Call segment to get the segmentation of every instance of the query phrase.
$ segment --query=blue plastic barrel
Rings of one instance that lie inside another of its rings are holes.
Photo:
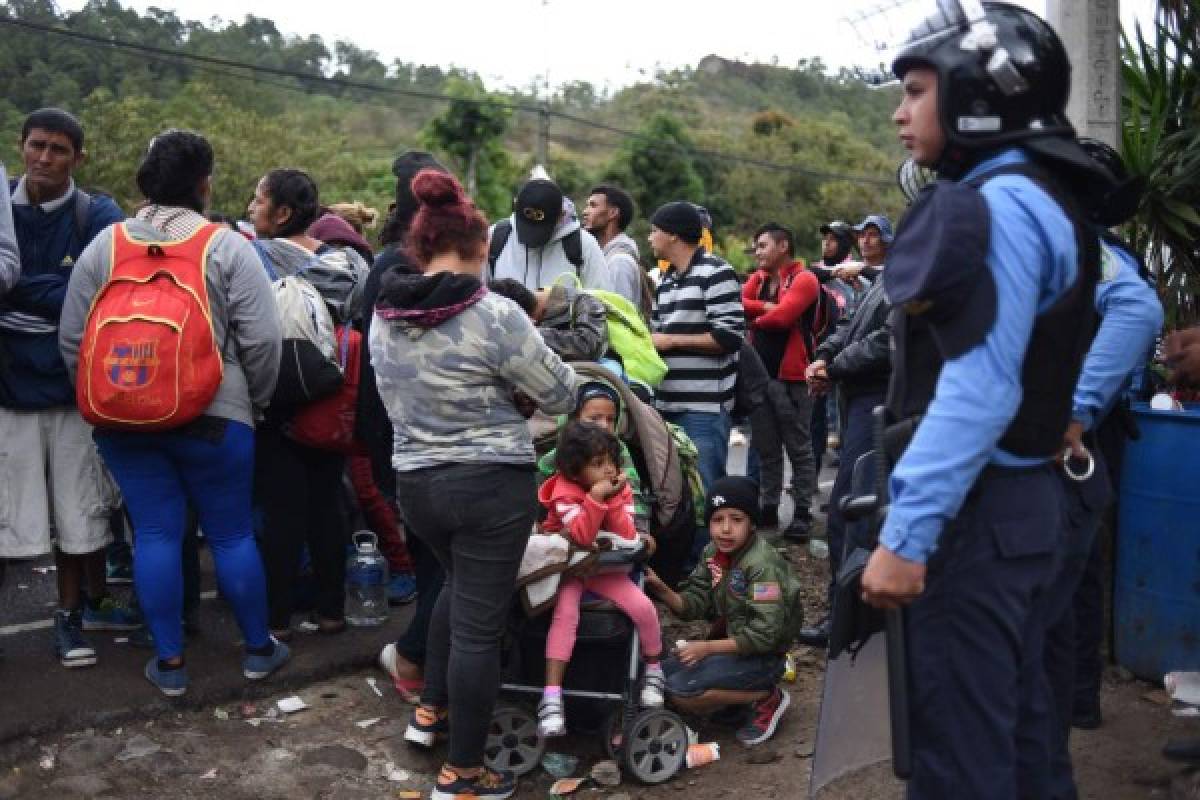
[[[1114,601],[1116,658],[1119,663],[1143,679],[1160,681],[1165,673],[1176,670],[1200,670],[1200,407],[1177,412],[1151,410],[1147,404],[1135,404],[1134,413],[1141,432],[1140,440],[1127,442],[1121,478]]]

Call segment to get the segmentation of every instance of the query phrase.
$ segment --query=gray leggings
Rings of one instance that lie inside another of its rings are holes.
[[[499,683],[500,647],[524,547],[536,515],[537,503],[534,467],[493,464],[456,464],[397,474],[397,497],[407,530],[428,546],[446,570],[446,581],[433,610],[428,637],[422,704],[449,709],[450,737],[447,762],[454,767],[470,769],[482,765],[485,744]]]

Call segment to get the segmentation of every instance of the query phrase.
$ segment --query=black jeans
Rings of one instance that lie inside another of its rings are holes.
[[[873,448],[873,409],[884,402],[884,396],[880,394],[865,394],[847,397],[846,414],[842,429],[839,467],[831,493],[827,522],[827,536],[831,574],[829,589],[829,597],[832,602],[834,584],[842,563],[846,547],[846,523],[839,510],[840,501],[851,488],[854,467],[859,458]]]
[[[259,546],[266,574],[270,629],[281,630],[289,628],[294,602],[294,587],[303,547],[307,544],[317,589],[315,611],[320,618],[338,622],[344,618],[346,548],[350,536],[341,498],[345,456],[304,446],[291,441],[275,428],[261,427],[256,434],[255,471],[255,497],[263,515]]]
[[[500,647],[513,595],[518,567],[538,509],[534,464],[518,466],[493,464],[456,464],[397,474],[397,497],[407,530],[429,547],[446,570],[446,582],[434,607],[429,629],[422,702],[429,706],[449,709],[450,737],[447,760],[451,766],[469,769],[483,765],[484,748],[499,685]]]

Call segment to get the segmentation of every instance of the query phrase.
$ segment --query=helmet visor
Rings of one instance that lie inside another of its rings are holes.
[[[892,70],[893,62],[903,53],[910,53],[932,46],[946,37],[965,30],[968,26],[968,13],[964,6],[971,6],[970,2],[963,3],[958,0],[876,0],[872,2],[856,2],[849,13],[843,18],[843,24],[857,42],[864,53],[869,53],[874,66],[864,66],[859,73],[870,83],[885,83],[895,80]]]

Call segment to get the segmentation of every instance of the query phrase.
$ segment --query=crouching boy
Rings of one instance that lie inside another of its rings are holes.
[[[730,476],[715,481],[707,495],[706,516],[711,537],[699,564],[676,593],[650,572],[644,587],[682,620],[706,619],[714,623],[707,640],[679,642],[676,651],[664,664],[667,694],[671,704],[682,711],[701,714],[728,707],[749,709],[735,736],[745,745],[757,745],[772,737],[790,701],[788,694],[777,685],[785,670],[785,656],[802,622],[800,583],[785,560],[754,530],[760,514],[757,485],[744,477]]]

